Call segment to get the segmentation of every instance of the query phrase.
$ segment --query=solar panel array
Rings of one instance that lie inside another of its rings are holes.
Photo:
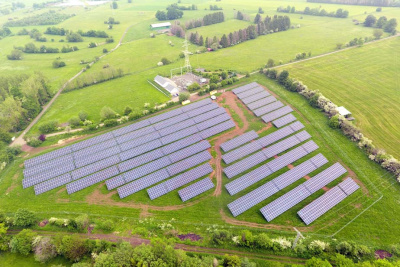
[[[350,178],[348,178],[342,182],[338,185],[332,188],[327,192],[303,208],[297,213],[307,226],[314,221],[323,215],[331,209],[342,201],[351,194],[355,192],[359,187],[355,181]]]
[[[228,204],[228,207],[233,215],[235,217],[246,211],[252,207],[260,203],[286,187],[300,179],[315,170],[322,166],[328,162],[326,158],[322,154],[318,154],[312,158],[302,163],[272,180],[257,188],[243,196]],[[293,162],[287,161],[288,165]],[[231,184],[238,180],[234,180]],[[225,185],[227,186],[230,184]]]
[[[246,91],[258,86],[259,86],[256,82],[252,82],[252,83],[242,86],[232,90],[233,93],[238,94],[239,94]]]
[[[270,96],[270,93],[264,90],[260,92],[252,95],[248,97],[244,98],[241,99],[244,104],[247,105],[260,99],[266,98],[266,97]]]
[[[240,99],[244,99],[256,94],[263,92],[265,92],[265,91],[262,87],[259,86],[255,87],[251,89],[236,95]]]
[[[299,144],[304,141],[312,137],[305,131],[296,134],[267,148],[252,155],[225,168],[224,171],[228,178],[231,178],[268,159],[283,152],[288,149]],[[250,143],[252,144],[256,142]]]
[[[118,164],[118,171],[126,172],[107,181],[107,188],[115,188],[135,179],[137,179],[154,171],[197,153],[210,147],[208,141],[200,142],[201,140],[236,126],[224,110],[209,99],[194,103],[110,132],[43,155],[26,161],[25,178],[22,183],[24,188],[35,185],[35,192],[39,194],[81,178],[99,172],[114,165]],[[180,166],[170,165],[172,171],[185,170]],[[200,153],[203,157],[208,159],[209,152],[208,155]],[[74,187],[70,192],[76,192]],[[135,174],[130,172],[134,168]],[[87,184],[83,182],[80,186]]]
[[[258,117],[259,117],[270,112],[271,112],[284,106],[284,104],[282,102],[278,101],[272,103],[254,110],[253,111],[254,114]]]
[[[283,159],[279,158],[273,160],[259,167],[226,184],[225,186],[230,195],[233,195],[264,179],[273,173],[300,159],[310,153],[317,149],[317,146],[313,151],[307,152],[303,147],[299,147],[284,155]],[[298,167],[295,171],[289,171],[287,175],[282,175],[274,182],[279,191],[280,190],[304,176]],[[315,167],[315,165],[310,161],[308,165],[312,165],[308,169]],[[288,178],[288,180],[281,183],[282,179],[286,179],[284,178]],[[300,169],[304,168],[303,164]],[[307,171],[307,169],[303,169],[303,171]],[[290,157],[286,156],[290,154]],[[276,162],[279,162],[278,166]],[[275,167],[277,165],[279,169]]]
[[[246,133],[232,139],[228,141],[223,143],[220,145],[221,149],[225,152],[227,152],[240,146],[248,142],[257,138],[258,138],[258,134],[253,130]]]
[[[313,194],[314,193],[319,190],[345,173],[346,173],[346,169],[338,163],[335,164],[326,169],[313,177],[272,202],[260,209],[261,212],[267,221],[269,222]]]
[[[292,114],[288,114],[278,119],[273,121],[274,126],[278,128],[282,128],[281,127],[286,125],[297,120],[295,116]]]
[[[268,96],[270,97],[263,98],[253,102],[247,105],[247,106],[250,110],[254,110],[266,105],[267,105],[276,101],[277,99],[273,96]]]
[[[293,112],[293,110],[291,107],[287,106],[283,107],[267,114],[261,117],[265,123],[267,123],[285,115],[291,112]]]
[[[211,180],[211,179],[207,177],[189,186],[178,191],[178,193],[181,198],[184,202],[211,189],[215,186]]]

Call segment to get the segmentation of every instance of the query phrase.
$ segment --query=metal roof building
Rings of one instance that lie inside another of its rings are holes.
[[[163,29],[169,29],[171,27],[171,23],[169,22],[164,22],[166,23],[162,23],[152,24],[150,25],[151,29],[158,29],[156,30]]]
[[[341,115],[347,118],[348,117],[352,115],[350,111],[348,111],[345,107],[341,106],[342,107],[338,107],[337,109],[340,115]]]
[[[169,81],[163,77],[159,75],[157,75],[154,79],[155,82],[166,90],[172,95],[179,95],[179,89]]]

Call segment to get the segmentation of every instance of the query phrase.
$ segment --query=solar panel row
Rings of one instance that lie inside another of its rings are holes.
[[[120,161],[119,157],[116,155],[93,163],[82,168],[76,169],[71,172],[72,179],[75,180],[79,179],[92,173],[99,171],[103,169],[119,163]]]
[[[214,185],[210,178],[207,177],[189,186],[178,191],[178,193],[182,200],[184,202],[213,188],[215,186]]]
[[[187,112],[191,110],[196,109],[202,106],[203,106],[207,105],[213,102],[212,101],[210,98],[206,98],[206,99],[192,103],[193,104],[186,105],[181,108],[183,112]]]
[[[67,174],[64,174],[55,178],[51,179],[41,183],[34,186],[35,195],[38,195],[51,190],[58,187],[66,184],[72,181],[72,179],[70,173],[65,173]]]
[[[146,119],[129,125],[115,130],[110,133],[112,133],[114,137],[119,137],[117,136],[123,135],[129,132],[131,132],[150,125],[151,123]]]
[[[228,204],[228,207],[233,215],[235,217],[246,211],[252,207],[260,203],[284,188],[288,186],[296,181],[301,178],[315,170],[323,165],[317,167],[313,165],[313,160],[319,161],[320,158],[327,159],[321,154],[319,154],[304,162],[263,185],[257,188],[243,196]],[[293,162],[287,162],[289,164]],[[300,154],[301,158],[303,156]]]
[[[173,164],[174,163],[184,159],[190,156],[198,153],[205,150],[210,148],[211,147],[210,143],[206,140],[204,140],[188,147],[182,149],[173,153],[168,155],[168,156]]]
[[[173,164],[167,167],[167,169],[170,175],[173,176],[184,171],[211,159],[211,155],[208,151],[204,151],[202,152],[187,158],[183,160]]]
[[[253,142],[251,142],[234,150],[222,155],[222,158],[226,164],[230,164],[235,161],[263,148],[261,144],[256,140]]]
[[[151,200],[155,199],[189,183],[212,172],[213,170],[209,163],[206,163],[201,165],[183,173],[174,177],[147,190],[149,196]]]
[[[156,139],[156,140],[151,141],[142,145],[138,146],[133,149],[132,149],[122,152],[119,154],[121,161],[124,161],[135,157],[160,147],[162,146],[162,144],[160,140]]]
[[[342,201],[348,196],[356,191],[360,187],[350,178],[348,178],[342,182],[338,185],[332,188],[327,192],[300,210],[298,214],[303,221],[304,221],[307,226],[320,217]],[[350,191],[346,192],[347,189],[350,189]]]
[[[72,152],[71,147],[69,146],[67,147],[66,147],[59,149],[53,151],[24,161],[24,164],[25,168],[33,167],[37,165],[38,164],[45,162],[58,157],[66,155]]]
[[[226,121],[230,120],[230,116],[227,114],[225,113],[220,115],[203,122],[197,124],[196,127],[200,130],[198,131],[202,131],[213,126]]]
[[[144,145],[149,142],[155,140],[159,139],[161,137],[159,133],[158,132],[154,132],[149,134],[148,134],[134,139],[126,142],[120,145],[119,146],[122,152],[123,151],[130,150],[139,146]]]
[[[292,124],[276,131],[257,140],[263,147],[266,147],[290,135],[298,131],[299,130],[304,128],[303,124],[299,122],[296,122]]]
[[[115,166],[111,166],[113,167],[108,168],[96,173],[94,173],[82,179],[80,179],[68,184],[66,186],[68,194],[71,194],[81,190],[95,184],[103,181],[119,174],[119,169]]]
[[[304,131],[300,132],[281,141],[268,147],[263,150],[264,153],[267,158],[270,158],[281,153],[282,152],[290,148],[295,146],[308,139],[312,137],[309,133],[304,130]]]
[[[257,138],[258,138],[258,134],[253,130],[239,136],[232,139],[228,141],[223,143],[220,145],[221,149],[225,152],[227,152],[240,146],[248,142]]]
[[[282,102],[278,101],[275,102],[274,102],[265,106],[263,106],[257,109],[253,110],[253,113],[258,117],[259,117],[263,115],[278,109],[284,106],[285,105]]]
[[[200,136],[204,139],[206,139],[214,135],[218,134],[227,130],[231,128],[235,127],[235,123],[231,120],[227,120],[229,121],[224,122],[199,132]]]
[[[192,135],[177,141],[168,145],[162,147],[164,154],[170,154],[174,152],[182,149],[188,146],[196,143],[202,140],[201,136],[197,134],[193,134],[195,135]]]
[[[172,125],[186,120],[190,118],[189,117],[187,114],[183,113],[178,116],[167,119],[159,122],[153,125],[156,130],[158,131],[162,129]]]
[[[72,154],[75,160],[79,159],[83,157],[87,157],[88,156],[106,149],[115,146],[117,146],[117,141],[116,143],[115,139],[110,139],[108,140],[80,150],[75,152]]]
[[[209,104],[189,111],[188,110],[186,114],[191,118],[195,117],[202,114],[213,110],[218,108],[219,106],[215,103],[211,103]]]
[[[127,134],[119,136],[115,138],[119,145],[120,144],[121,144],[139,137],[141,137],[144,135],[146,135],[152,133],[156,131],[154,127],[151,125],[146,127],[145,127],[135,131],[127,133]]]
[[[218,108],[205,113],[204,113],[192,118],[196,123],[200,123],[207,120],[222,114],[226,114],[226,112],[224,108],[222,107],[218,107]]]
[[[254,110],[266,105],[267,105],[276,101],[277,99],[273,96],[268,96],[270,97],[263,98],[259,100],[253,102],[247,105],[248,108],[253,111]]]
[[[177,116],[183,113],[183,112],[182,108],[177,108],[179,109],[175,109],[168,112],[163,113],[159,115],[152,117],[151,117],[148,119],[152,125],[156,123],[170,118],[173,117]]]
[[[258,86],[259,86],[256,82],[252,82],[252,83],[236,88],[231,91],[235,94],[239,94],[246,91]]]
[[[314,193],[320,189],[324,186],[336,179],[345,173],[346,169],[342,167],[339,163],[335,163],[335,164],[326,169],[292,190],[260,209],[261,212],[267,221],[269,222],[305,199],[309,196]]]
[[[50,171],[42,173],[36,175],[22,180],[23,188],[26,188],[40,183],[50,179],[66,173],[75,169],[75,167],[73,163],[68,163],[70,164],[65,164],[60,166],[56,168],[52,168]]]
[[[55,167],[61,164],[73,164],[73,159],[71,155],[67,153],[67,155],[59,157],[45,163],[36,165],[36,166],[29,168],[23,170],[24,178],[29,178],[37,174],[50,171]]]
[[[267,97],[270,96],[270,93],[264,90],[260,92],[252,95],[248,97],[241,99],[242,101],[246,106],[251,103],[256,101]]]
[[[297,120],[295,116],[292,114],[288,114],[278,119],[273,121],[274,126],[278,128],[279,128],[288,124]]]
[[[187,128],[196,124],[194,120],[193,119],[189,119],[184,121],[170,126],[160,130],[159,132],[161,136],[166,136],[170,134],[174,133],[180,130]]]
[[[265,91],[262,87],[258,86],[256,87],[255,87],[242,93],[238,94],[237,95],[238,98],[242,100],[243,99],[247,98],[251,96],[259,93]]]
[[[143,154],[128,160],[120,163],[119,165],[119,169],[123,172],[137,167],[152,161],[160,158],[164,156],[164,153],[163,153],[161,148],[154,150]]]
[[[95,144],[96,144],[109,140],[113,138],[113,134],[110,132],[108,132],[108,133],[100,135],[74,144],[70,146],[71,150],[75,152],[76,151],[89,147]]]
[[[285,115],[291,112],[293,112],[293,110],[291,107],[287,106],[281,108],[271,112],[261,117],[265,123],[267,123]]]
[[[111,156],[119,154],[121,152],[118,146],[116,146],[110,148],[86,157],[75,160],[75,166],[78,168],[94,163]]]

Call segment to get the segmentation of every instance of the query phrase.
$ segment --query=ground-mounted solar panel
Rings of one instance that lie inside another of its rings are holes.
[[[233,216],[235,217],[239,215],[268,198],[273,195],[279,191],[274,184],[270,181],[247,194],[239,198],[232,202],[227,205]]]
[[[210,104],[194,109],[186,112],[187,115],[191,118],[195,117],[200,115],[218,108],[219,107],[218,104],[214,103],[210,103]]]
[[[124,161],[135,157],[150,151],[161,147],[162,145],[161,141],[158,139],[152,141],[136,147],[120,153],[119,155],[122,162],[123,161]]]
[[[293,129],[291,127],[287,126],[272,133],[258,139],[257,142],[264,147],[266,147],[288,136],[294,133]]]
[[[164,195],[168,193],[167,189],[165,187],[164,183],[162,183],[155,186],[148,189],[147,188],[147,192],[148,194],[150,199],[153,200]]]
[[[258,138],[258,134],[253,130],[252,130],[230,140],[225,142],[220,145],[221,149],[225,152],[227,152],[238,147],[243,145],[248,142],[257,138]]]
[[[225,187],[230,195],[233,195],[258,182],[272,174],[272,172],[266,164],[265,164],[249,172],[234,180],[233,181],[226,184]]]
[[[73,170],[71,173],[73,181],[74,180],[76,180],[93,173],[99,171],[103,169],[119,163],[120,161],[119,156],[115,155],[108,158],[100,160],[91,164],[85,166],[81,168]]]
[[[173,176],[184,171],[196,166],[206,161],[208,161],[212,158],[210,153],[208,151],[204,151],[189,157],[181,161],[175,163],[167,167],[167,169],[170,175]]]
[[[170,192],[194,181],[206,175],[210,174],[213,170],[210,164],[209,163],[205,163],[181,174],[174,177],[164,182],[164,184],[168,192]]]
[[[72,179],[70,173],[67,173],[57,177],[35,185],[34,187],[35,195],[38,195],[51,190],[55,188],[59,187],[68,183],[72,181]]]
[[[272,123],[273,123],[275,127],[280,128],[288,124],[297,120],[295,116],[293,114],[289,114],[273,121]]]
[[[136,168],[124,173],[123,175],[126,182],[128,182],[132,181],[149,174],[158,170],[166,167],[171,164],[170,159],[166,156]]]
[[[265,98],[271,95],[270,94],[270,93],[264,90],[260,92],[245,98],[243,98],[241,99],[244,104],[247,105],[258,100]]]
[[[80,179],[68,184],[66,186],[68,194],[71,194],[98,183],[110,178],[119,174],[119,169],[115,166],[113,166],[108,168],[81,179]]]
[[[256,86],[258,87],[255,87],[242,93],[238,94],[237,95],[238,98],[242,100],[243,99],[247,98],[251,96],[259,93],[265,91],[265,89],[260,86]]]
[[[129,125],[124,127],[122,127],[111,132],[114,136],[115,137],[116,137],[127,134],[127,133],[135,131],[146,127],[151,125],[151,123],[146,119]]]
[[[284,104],[280,101],[275,101],[277,102],[273,102],[265,106],[263,106],[257,109],[254,109],[253,112],[257,117],[259,117],[263,115],[271,112],[280,108],[284,106]]]
[[[305,150],[306,151],[309,153],[310,153],[316,150],[317,148],[318,150],[318,146],[314,141],[310,141],[302,145],[302,146]]]
[[[320,197],[316,199],[306,206],[299,211],[297,213],[307,226],[314,221],[323,215],[327,212],[346,198],[348,196],[338,187],[334,187]]]
[[[169,135],[161,137],[160,139],[164,146],[165,145],[166,145],[181,139],[185,137],[189,136],[198,132],[198,130],[196,126],[194,125],[189,127],[173,133]]]
[[[305,127],[301,122],[297,121],[289,125],[291,129],[295,132],[300,130],[304,128]]]
[[[178,123],[186,120],[190,118],[189,117],[187,114],[183,113],[177,116],[161,121],[153,125],[153,126],[157,131],[165,128]]]
[[[111,132],[114,136],[115,137],[117,137],[123,135],[127,133],[132,132],[150,125],[151,124],[147,119],[129,125],[115,130]]]
[[[143,177],[118,188],[117,190],[119,195],[121,199],[140,191],[155,184],[164,180],[168,178],[169,176],[168,172],[164,169],[162,169],[158,171]]]
[[[290,170],[284,173],[272,180],[279,190],[281,190],[294,183],[305,176],[314,171],[328,162],[328,161],[322,154],[318,154],[312,158],[302,163]],[[313,163],[314,161],[318,162],[317,166]]]
[[[233,93],[235,94],[239,94],[246,91],[258,86],[259,86],[259,84],[255,82],[252,82],[252,83],[242,86],[239,87],[232,90]]]
[[[208,120],[222,114],[227,114],[225,109],[223,107],[219,107],[215,109],[208,112],[204,113],[192,118],[196,123],[200,123],[204,121]]]
[[[226,164],[230,164],[235,161],[245,157],[263,148],[262,147],[257,141],[255,141],[247,144],[229,152],[223,155],[222,154],[222,158]]]
[[[72,150],[74,152],[85,148],[114,138],[113,134],[111,132],[107,132],[109,133],[102,134],[92,138],[76,143],[70,146]]]
[[[118,154],[121,152],[118,146],[116,146],[108,149],[83,158],[76,159],[75,162],[75,166],[78,168],[97,162],[101,160]]]
[[[148,118],[148,119],[151,124],[155,124],[156,123],[164,120],[169,119],[172,117],[178,116],[183,113],[181,108],[179,108],[161,114],[153,117]]]
[[[250,110],[254,110],[263,107],[261,106],[265,106],[274,102],[277,100],[274,96],[269,96],[265,98],[260,99],[249,104],[247,104],[247,106]]]
[[[172,163],[174,163],[205,150],[210,148],[211,146],[207,140],[204,140],[202,141],[190,146],[175,152],[167,156],[170,158],[170,159]]]
[[[192,119],[188,119],[186,120],[181,122],[170,126],[160,130],[159,131],[160,136],[166,136],[171,134],[189,127],[192,126],[196,125],[195,121]]]
[[[184,202],[201,194],[215,187],[215,186],[211,180],[211,179],[207,177],[189,186],[178,191],[178,193],[182,200]]]
[[[212,101],[210,98],[207,98],[200,101],[195,102],[185,106],[181,107],[181,109],[183,112],[187,112],[191,110],[196,109],[198,108],[209,104],[213,102]]]
[[[267,205],[260,209],[260,211],[267,221],[269,222],[288,210],[305,199],[311,195],[311,194],[304,186],[300,185],[282,196],[271,202]]]
[[[70,153],[66,155],[54,159],[31,167],[23,170],[24,178],[28,178],[41,173],[46,172],[54,168],[56,168],[60,165],[67,164],[73,164],[73,158]]]
[[[56,168],[54,168],[46,172],[40,173],[36,175],[22,180],[23,188],[25,188],[41,183],[45,181],[56,177],[69,172],[75,169],[75,166],[71,163],[67,164],[64,164]]]
[[[177,151],[182,149],[186,147],[196,143],[202,140],[201,136],[197,134],[194,134],[187,137],[170,144],[162,147],[162,149],[165,155],[170,154]]]
[[[156,131],[154,127],[151,125],[146,127],[145,127],[135,131],[127,133],[127,134],[116,137],[118,144],[121,144],[132,140],[154,132]]]
[[[323,171],[319,173],[310,179],[303,183],[304,186],[311,194],[316,192],[328,184],[347,172],[347,171],[340,163],[336,163],[331,166]]]
[[[66,155],[71,153],[72,151],[70,146],[55,150],[39,156],[29,159],[25,160],[24,163],[25,168],[29,168],[34,167],[38,164]]]
[[[290,148],[291,148],[312,137],[306,131],[302,131],[279,142],[264,149],[263,151],[266,157],[270,158],[283,152]]]
[[[125,161],[120,163],[118,167],[122,172],[125,171],[132,169],[160,158],[164,156],[164,153],[163,153],[161,148],[154,150],[143,154]]]
[[[75,152],[73,152],[73,155],[74,159],[77,159],[91,155],[100,151],[102,151],[114,146],[117,146],[117,141],[116,143],[115,139],[111,139],[100,143],[96,144],[92,146],[85,148]]]
[[[145,144],[151,141],[159,139],[162,136],[157,132],[152,132],[152,133],[139,137],[129,141],[123,143],[119,145],[121,151],[125,151],[135,149],[140,146]]]
[[[204,130],[220,123],[230,120],[232,118],[227,114],[226,113],[215,117],[203,122],[196,124],[196,125],[199,130],[200,131]]]
[[[121,173],[120,175],[114,177],[110,179],[106,180],[106,186],[108,190],[111,190],[123,185],[127,183],[127,181],[125,181],[124,177]]]
[[[284,106],[284,107],[278,109],[266,114],[267,115],[262,116],[263,121],[266,123],[267,123],[274,120],[279,118],[291,112],[293,112],[293,110],[292,108],[288,106]]]
[[[224,169],[224,172],[229,179],[253,167],[266,160],[267,160],[266,156],[264,155],[263,151],[260,151],[248,157],[229,166]]]
[[[346,178],[343,182],[339,183],[338,187],[347,195],[349,195],[353,193],[361,187],[354,181],[354,180],[350,178]]]
[[[200,132],[199,133],[203,139],[206,139],[210,137],[223,132],[232,128],[236,126],[234,122],[231,120],[229,120],[224,122],[206,129]]]

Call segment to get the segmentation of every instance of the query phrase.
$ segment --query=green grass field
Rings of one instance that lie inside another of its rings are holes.
[[[339,106],[344,106],[352,112],[357,124],[365,135],[372,140],[377,147],[385,149],[388,153],[393,154],[396,158],[400,158],[400,126],[398,122],[400,118],[400,101],[398,72],[400,68],[400,62],[397,58],[400,47],[400,38],[382,41],[359,48],[353,49],[321,58],[292,65],[281,68],[289,71],[291,76],[303,81],[311,89],[318,90]]]

